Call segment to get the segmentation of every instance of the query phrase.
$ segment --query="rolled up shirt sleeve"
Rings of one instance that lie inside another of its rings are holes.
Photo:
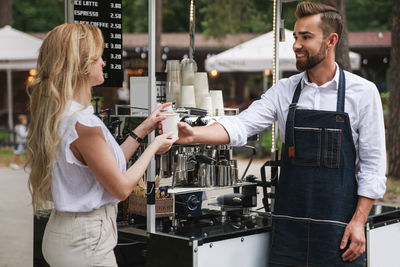
[[[365,97],[360,102],[363,106],[360,110],[360,114],[358,148],[359,163],[358,182],[358,195],[374,199],[382,198],[386,189],[386,156],[385,133],[382,106],[380,97],[377,89],[375,85],[370,82]]]
[[[238,115],[234,116],[225,116],[218,119],[217,122],[223,126],[227,132],[230,138],[230,145],[235,146],[241,146],[247,144],[247,138],[260,132],[272,125],[276,119],[276,109],[275,103],[277,103],[276,98],[276,89],[274,85],[267,92],[263,94],[259,100],[255,101],[245,110]]]

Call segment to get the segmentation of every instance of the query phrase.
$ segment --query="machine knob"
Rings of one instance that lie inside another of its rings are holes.
[[[196,195],[193,195],[189,196],[189,197],[187,201],[187,205],[188,209],[192,211],[196,209],[200,203],[200,201]]]

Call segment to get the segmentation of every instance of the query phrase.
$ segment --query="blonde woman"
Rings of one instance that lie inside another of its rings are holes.
[[[99,29],[91,25],[73,24],[62,24],[47,34],[40,49],[38,60],[38,75],[35,83],[29,86],[31,121],[27,143],[30,157],[28,165],[31,169],[29,180],[35,214],[46,205],[49,200],[55,204],[45,230],[42,249],[46,260],[52,267],[65,266],[117,266],[113,250],[117,241],[116,216],[118,202],[127,198],[145,171],[154,154],[167,152],[176,139],[170,139],[170,133],[157,136],[133,166],[126,170],[126,162],[138,148],[140,140],[154,130],[161,120],[165,119],[159,112],[169,104],[163,105],[157,109],[140,125],[133,132],[120,147],[116,142],[101,120],[96,117],[90,104],[91,96],[91,87],[103,83],[103,68],[105,64],[101,57],[103,50],[103,38]]]

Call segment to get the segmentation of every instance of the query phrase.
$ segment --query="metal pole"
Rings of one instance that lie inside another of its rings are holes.
[[[73,23],[74,18],[73,14],[74,10],[74,5],[73,0],[65,0],[65,9],[64,7],[65,15],[65,22],[68,23]]]
[[[195,0],[191,0],[190,3],[190,14],[189,18],[190,22],[189,33],[190,38],[189,53],[189,58],[193,60],[194,58],[194,52],[195,48],[194,47],[195,29]]]
[[[279,31],[281,19],[280,20],[281,6],[281,0],[274,0],[273,15],[273,31],[274,35],[273,58],[272,81],[273,86],[277,83],[279,79],[279,51],[280,29]],[[272,126],[272,146],[271,150],[272,154],[272,160],[277,160],[278,157],[277,152],[277,144],[278,128],[275,122]]]
[[[279,79],[279,36],[280,32],[279,31],[281,20],[280,16],[282,7],[282,3],[281,0],[274,0],[273,23],[272,25],[274,36],[273,56],[272,61],[272,85],[276,84]],[[278,158],[277,152],[278,146],[277,141],[278,143],[278,130],[277,123],[272,124],[272,160],[277,160]]]
[[[148,114],[155,109],[156,105],[155,68],[155,48],[156,40],[155,42],[156,24],[156,0],[148,0],[148,15],[149,19],[148,24],[148,38],[149,42],[148,47],[148,87],[149,105]],[[147,189],[149,194],[147,195],[148,199],[147,210],[147,232],[151,233],[155,233],[155,177],[156,176],[155,169],[155,160],[153,157],[147,170]],[[154,131],[148,137],[148,143],[150,144],[154,139]]]
[[[13,131],[13,105],[12,79],[12,70],[8,68],[6,72],[7,78],[7,94],[8,118],[8,122],[9,130],[12,131]]]
[[[263,93],[265,93],[268,89],[268,78],[266,72],[266,70],[264,70],[263,73]]]
[[[281,17],[280,19],[281,9],[281,0],[274,0],[273,13],[273,31],[274,35],[273,58],[272,81],[273,86],[277,83],[279,79],[279,53],[280,27]],[[271,160],[278,160],[278,147],[277,143],[278,139],[278,129],[276,121],[272,126],[272,137]],[[271,211],[275,210],[274,209],[274,199],[272,199],[271,204]],[[271,193],[275,195],[275,188],[273,185],[271,188]]]
[[[274,0],[273,15],[273,30],[274,36],[273,57],[273,69],[272,76],[273,74],[272,81],[273,85],[277,83],[279,79],[279,43],[280,37],[279,39],[280,33],[279,31],[280,25],[281,1],[282,0]]]

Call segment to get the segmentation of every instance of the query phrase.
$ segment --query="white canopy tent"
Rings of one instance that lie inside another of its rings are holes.
[[[42,40],[14,29],[10,26],[7,25],[0,29],[0,70],[6,70],[7,74],[7,98],[8,120],[8,126],[11,131],[13,128],[13,114],[12,91],[12,70],[28,70],[36,67],[36,63],[39,49],[42,43]]]
[[[266,70],[272,70],[274,38],[274,33],[272,32],[267,33],[248,41],[234,47],[219,54],[210,57],[206,59],[205,66],[206,70],[209,71],[216,70],[220,72],[262,72]],[[279,42],[279,67],[280,71],[296,71],[296,61],[292,46],[294,42],[293,32],[289,30],[285,29],[285,42]],[[360,55],[350,51],[349,56],[350,56],[351,66],[353,70],[358,70],[360,65]]]

